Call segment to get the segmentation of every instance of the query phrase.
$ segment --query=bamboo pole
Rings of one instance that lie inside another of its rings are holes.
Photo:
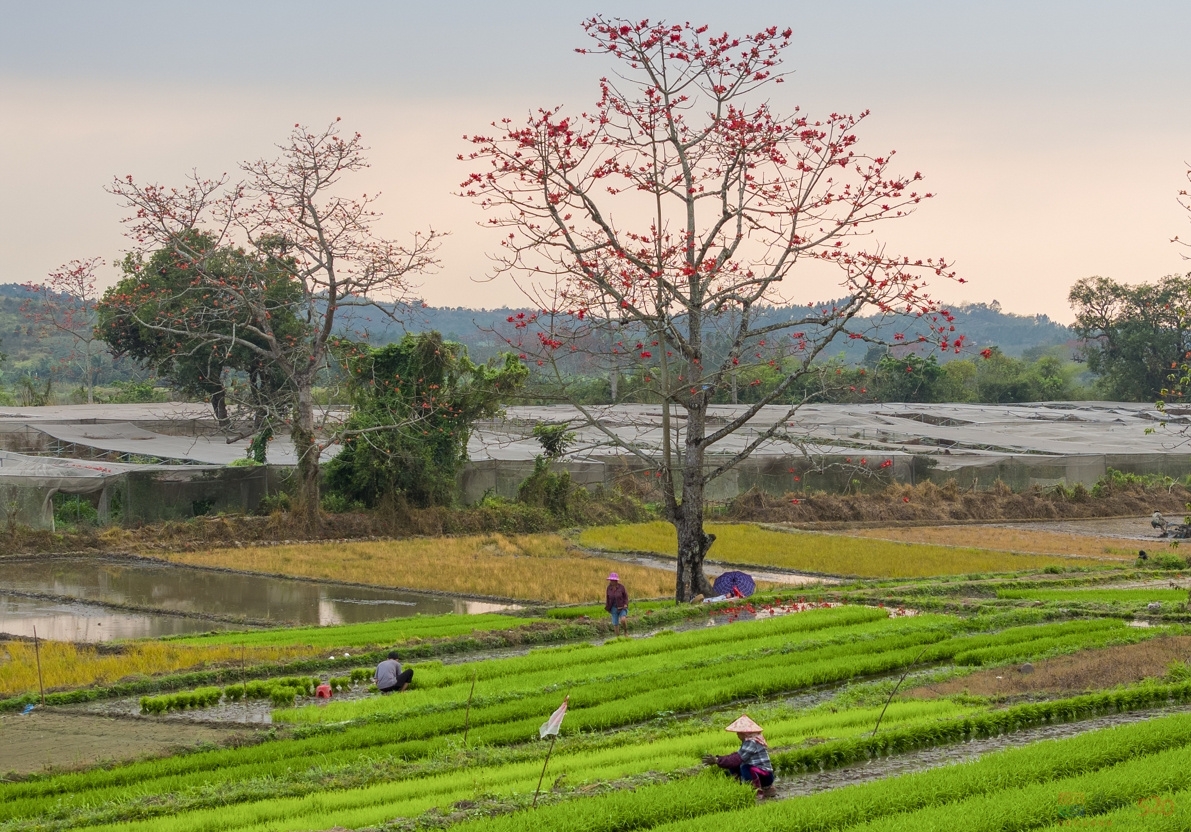
[[[469,728],[469,717],[477,679],[478,675],[478,667],[473,669],[473,678],[465,715],[465,727],[463,740],[463,744],[466,749]]]
[[[35,648],[35,654],[39,681],[40,701],[42,706],[45,707],[45,699],[42,669],[40,661],[39,641],[35,625],[33,629]]]
[[[907,667],[887,699],[885,704],[879,716],[871,736],[875,736],[890,702],[913,667],[931,645],[927,645]]]
[[[539,780],[533,801],[532,808],[536,809],[541,787],[551,754],[557,738],[556,733],[551,736],[551,743],[548,750]]]

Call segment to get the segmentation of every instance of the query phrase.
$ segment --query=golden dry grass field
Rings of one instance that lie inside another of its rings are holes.
[[[489,534],[467,536],[379,541],[318,543],[171,553],[161,556],[177,563],[423,590],[557,603],[602,603],[608,572],[618,571],[635,599],[668,596],[674,591],[674,573],[590,555],[577,549],[556,534],[513,535]]]
[[[856,530],[845,533],[851,536],[908,543],[972,547],[981,549],[1021,553],[1078,556],[1131,562],[1137,558],[1137,549],[1145,547],[1147,543],[1116,538],[995,526],[931,526]],[[1153,548],[1168,546],[1166,541],[1155,541]]]
[[[706,528],[718,536],[707,557],[734,563],[777,567],[827,574],[877,578],[902,578],[975,573],[1016,571],[1083,564],[1119,565],[1119,559],[1064,558],[1049,554],[1022,554],[965,546],[899,542],[840,534],[777,531],[744,524],[713,524]],[[591,549],[610,551],[641,551],[674,556],[677,549],[675,531],[667,522],[595,527],[583,531],[579,537],[580,544]]]
[[[39,647],[44,684],[47,689],[83,687],[95,684],[110,684],[129,676],[152,675],[198,669],[210,665],[239,663],[243,660],[251,665],[300,658],[311,654],[311,648],[306,645],[254,647],[242,648],[236,645],[192,646],[166,641],[141,641],[129,643],[121,653],[105,653],[92,646],[76,645],[64,642],[43,641]],[[38,689],[37,667],[33,643],[24,641],[0,642],[0,696],[17,695]]]

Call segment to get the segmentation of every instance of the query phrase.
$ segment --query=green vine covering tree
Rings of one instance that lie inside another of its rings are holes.
[[[474,421],[497,414],[504,399],[522,386],[529,372],[512,354],[506,356],[503,365],[483,366],[471,362],[463,345],[445,341],[437,331],[405,336],[400,342],[377,348],[341,343],[349,376],[348,389],[354,409],[345,426],[343,451],[326,465],[326,488],[350,500],[374,507],[385,496],[398,494],[417,507],[453,502],[458,474],[467,458],[467,446]]]

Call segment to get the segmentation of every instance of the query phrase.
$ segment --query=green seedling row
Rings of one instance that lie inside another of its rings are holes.
[[[789,773],[827,769],[881,756],[899,754],[918,749],[1000,735],[1040,725],[1081,720],[1107,713],[1131,711],[1170,703],[1191,701],[1191,681],[1169,684],[1148,684],[1133,688],[1082,695],[1065,699],[1023,704],[987,713],[968,715],[927,725],[898,728],[883,720],[884,729],[878,734],[844,739],[773,754],[773,761],[781,771]]]
[[[1189,600],[1189,592],[1183,589],[1158,588],[1100,589],[1074,588],[1070,589],[1006,589],[996,591],[999,599],[1052,601],[1068,603],[1121,604],[1134,606],[1146,604],[1150,602],[1185,603]]]
[[[487,791],[511,796],[532,790],[541,765],[542,743],[509,765],[471,767],[453,779],[411,771],[402,786],[386,783],[354,790],[338,799],[335,807],[341,818],[347,813],[361,824],[376,824],[393,817],[415,815],[430,808],[450,806],[455,801],[474,798],[477,782]],[[728,753],[736,742],[717,725],[691,735],[652,742],[646,748],[629,741],[604,749],[559,750],[551,760],[552,777],[563,775],[571,785],[616,781],[650,772],[677,772],[690,769],[705,752]],[[825,713],[770,722],[767,731],[773,742],[797,742],[808,736],[863,731],[877,717],[877,709],[866,709],[862,712],[839,714]],[[107,801],[124,806],[133,796],[150,800],[158,810],[158,820],[135,827],[186,830],[206,828],[217,820],[226,829],[238,828],[217,806],[178,816],[177,820],[161,819],[161,814],[178,814],[176,806],[162,806],[142,784],[139,788],[101,796]],[[958,706],[948,702],[898,703],[887,717],[895,724],[932,719],[957,712]],[[292,796],[283,804],[245,809],[241,815],[250,824],[284,815],[289,823],[306,823],[304,796]],[[41,810],[43,818],[60,813],[68,806],[93,805],[99,795],[92,793],[83,800],[74,795],[58,803],[26,804],[22,816]],[[232,801],[226,790],[219,790],[219,808]],[[312,820],[308,828],[318,828],[319,820]]]
[[[885,818],[904,819],[912,813],[939,807],[955,809],[958,802],[979,796],[994,797],[984,809],[998,819],[1006,817],[996,806],[996,798],[1014,789],[1037,786],[1056,804],[1061,792],[1086,775],[1123,764],[1138,767],[1130,785],[1143,793],[1165,779],[1167,766],[1182,766],[1191,778],[1191,715],[1180,715],[1098,731],[1067,739],[1041,742],[987,755],[976,761],[881,780],[740,811],[719,812],[679,824],[668,824],[654,828],[659,832],[721,832],[726,829],[742,832],[828,832],[859,827],[874,829]],[[927,825],[901,827],[918,830],[967,830],[986,827],[966,826],[957,813],[939,815],[948,818],[945,826]],[[1161,766],[1163,779],[1152,776]],[[1041,826],[1048,822],[1043,816],[1034,825]],[[997,828],[1007,830],[1020,827],[1005,825]]]

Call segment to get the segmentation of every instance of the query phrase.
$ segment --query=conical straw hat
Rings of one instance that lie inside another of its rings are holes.
[[[761,733],[763,729],[747,715],[743,715],[726,727],[726,731],[738,733]]]

